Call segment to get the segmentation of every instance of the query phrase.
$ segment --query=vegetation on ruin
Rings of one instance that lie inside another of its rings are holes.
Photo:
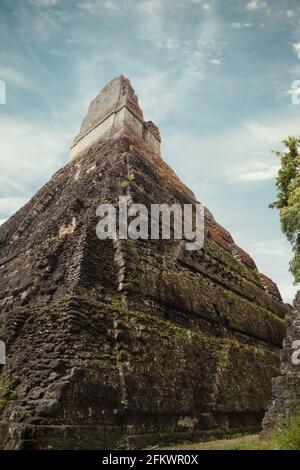
[[[283,143],[286,149],[282,152],[273,152],[280,160],[281,166],[276,179],[277,193],[277,200],[270,205],[271,208],[277,208],[280,212],[280,217],[282,230],[291,244],[294,255],[290,263],[290,269],[295,279],[295,283],[300,283],[300,154],[299,152],[300,138],[293,137],[289,136]]]
[[[257,437],[246,443],[242,443],[231,449],[235,450],[300,450],[300,412],[298,411],[291,419],[289,423],[281,428],[274,431],[269,437],[264,439],[260,439]]]

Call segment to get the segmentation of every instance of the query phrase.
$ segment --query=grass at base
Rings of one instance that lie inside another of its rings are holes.
[[[244,436],[236,437],[232,439],[228,439],[203,442],[195,443],[186,443],[175,445],[177,446],[160,447],[159,450],[234,450],[238,450],[240,446],[247,448],[254,446],[259,442],[259,435],[250,435]]]
[[[237,436],[231,439],[227,439],[195,443],[187,443],[169,447],[161,447],[160,450],[300,450],[300,414],[298,414],[292,418],[289,425],[279,430],[274,431],[269,437],[268,439],[260,439],[259,435],[255,435]]]

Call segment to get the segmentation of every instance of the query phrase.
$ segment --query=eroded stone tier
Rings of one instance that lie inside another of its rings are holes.
[[[7,362],[0,372],[0,445],[4,448],[90,448],[139,447],[154,443],[221,435],[225,432],[255,431],[259,428],[271,391],[271,378],[279,374],[279,352],[284,334],[286,308],[274,283],[259,273],[252,258],[236,245],[229,232],[219,225],[207,209],[205,216],[206,243],[201,251],[187,251],[180,240],[99,241],[96,235],[96,209],[101,202],[117,204],[120,195],[127,195],[130,201],[149,205],[153,203],[194,203],[195,195],[185,186],[144,137],[128,126],[123,126],[118,132],[106,135],[90,145],[60,171],[21,209],[0,228],[0,336],[7,344]],[[111,99],[109,83],[106,111],[84,121],[79,139],[88,134],[120,102],[119,98]],[[132,97],[128,107],[142,121],[136,99]],[[158,141],[159,136],[154,127],[151,132]],[[129,87],[128,81],[118,78],[125,86]]]

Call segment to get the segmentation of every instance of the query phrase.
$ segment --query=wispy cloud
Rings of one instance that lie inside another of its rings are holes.
[[[74,2],[74,8],[68,10],[67,2],[60,2],[57,0],[32,0],[33,8],[26,8],[24,7],[16,10],[15,15],[18,20],[18,33],[20,36],[26,34],[26,41],[24,41],[24,45],[28,44],[28,40],[33,41],[35,45],[37,36],[40,41],[44,42],[55,37],[58,33],[62,33],[67,23],[78,18],[77,2]],[[55,8],[57,4],[59,8]]]
[[[281,148],[283,139],[289,134],[298,135],[298,125],[290,118],[281,118],[272,123],[262,120],[254,122],[246,123],[233,135],[228,137],[228,144],[232,146],[232,159],[226,163],[235,170],[227,174],[232,181],[241,182],[260,182],[274,179],[277,174],[280,165],[275,161],[275,157],[270,152]]]
[[[201,8],[202,6],[202,9],[206,11],[210,11],[212,8],[212,7],[211,3],[208,2],[204,0],[191,0],[191,3],[196,4],[198,4]]]
[[[210,11],[211,9],[211,5],[208,3],[204,3],[203,5],[202,3],[202,8],[207,11]]]
[[[294,50],[297,55],[297,56],[300,60],[300,42],[293,44],[293,46]]]
[[[292,87],[285,93],[287,94],[300,96],[300,80],[297,80],[293,82]]]
[[[0,195],[0,212],[1,216],[5,216],[9,217],[10,215],[14,213],[22,207],[27,202],[27,198],[14,196],[8,197],[1,197]],[[0,219],[4,222],[6,219],[2,218]]]
[[[268,8],[268,4],[266,1],[260,0],[250,0],[246,5],[246,9],[250,11],[256,10],[259,9],[263,9]]]
[[[258,165],[263,167],[257,170],[242,174],[236,176],[236,181],[243,181],[247,182],[256,181],[264,181],[272,179],[274,179],[277,174],[280,167],[279,165],[274,165],[270,166],[266,165]]]
[[[9,67],[0,66],[0,76],[8,85],[11,84],[15,85],[20,88],[25,89],[34,89],[35,87],[34,83],[31,78],[30,79],[27,75],[26,77],[23,72]]]
[[[217,59],[212,59],[211,62],[211,64],[218,65],[222,64],[222,59],[216,58]]]
[[[68,150],[70,142],[70,135],[57,127],[49,125],[36,124],[22,120],[6,118],[3,116],[0,120],[0,130],[1,152],[0,156],[1,176],[1,186],[0,195],[6,202],[0,206],[0,212],[5,209],[7,215],[10,215],[12,207],[6,204],[8,198],[12,197],[23,198],[28,194],[28,189],[39,181],[48,179],[51,175],[60,166],[62,161],[67,161],[68,157]]]
[[[296,14],[294,10],[287,10],[286,12],[286,16],[289,18],[293,18],[295,15]]]
[[[177,40],[173,38],[169,37],[170,38],[166,38],[166,40],[162,42],[158,41],[157,44],[160,47],[168,49],[175,49],[179,48],[179,44]]]
[[[30,15],[26,13],[22,19],[22,27],[27,34],[29,38],[34,39],[38,36],[40,41],[45,41],[49,39],[51,35],[60,31],[61,27],[59,23],[59,18],[52,11],[43,9],[44,10],[39,10],[36,14]]]
[[[78,7],[83,10],[85,10],[91,14],[95,14],[99,13],[105,9],[106,9],[111,12],[115,12],[119,11],[122,7],[122,3],[120,1],[112,0],[86,0],[88,1],[83,1],[78,4]]]
[[[58,2],[60,0],[31,0],[31,3],[36,6],[41,7],[50,7],[55,6]]]
[[[236,29],[248,28],[252,26],[252,22],[244,23],[237,22],[233,22],[232,24],[231,22],[231,28]]]
[[[189,97],[206,77],[208,67],[211,61],[216,65],[221,63],[221,44],[219,38],[222,32],[219,21],[211,9],[209,16],[200,12],[198,26],[192,30],[186,29],[185,36],[170,17],[169,3],[164,0],[145,0],[129,4],[127,12],[133,22],[133,29],[138,41],[144,41],[150,44],[143,44],[144,51],[153,51],[165,59],[160,65],[152,62],[138,61],[122,51],[124,46],[122,42],[116,48],[109,45],[99,57],[98,51],[85,57],[81,56],[76,66],[76,77],[81,83],[81,92],[86,95],[89,90],[89,98],[93,99],[92,90],[102,82],[94,78],[105,75],[106,64],[117,64],[119,71],[128,75],[132,80],[133,85],[137,90],[141,90],[141,104],[148,117],[159,122],[177,113],[184,113],[183,109]],[[182,8],[186,8],[186,4],[176,3],[174,7],[178,14],[182,14]],[[92,8],[103,3],[94,1]],[[119,2],[120,9],[124,3]],[[90,86],[91,80],[96,82]],[[100,14],[98,9],[95,14]]]
[[[212,136],[203,135],[200,128],[199,137],[183,131],[178,136],[170,135],[166,138],[167,142],[163,143],[165,154],[170,156],[175,163],[182,169],[182,176],[197,194],[199,174],[212,185],[216,174],[218,180],[230,185],[239,183],[250,184],[254,182],[262,182],[274,179],[279,168],[278,163],[271,151],[283,148],[282,141],[289,134],[300,135],[297,119],[281,117],[272,122],[270,117],[261,118],[254,122],[245,122],[237,126],[227,128],[227,130]],[[189,171],[180,161],[188,148],[189,160]]]
[[[145,111],[152,119],[161,120],[182,109],[181,103],[192,92],[196,89],[206,76],[206,70],[210,63],[217,65],[223,60],[220,58],[222,46],[218,39],[221,35],[221,23],[214,10],[212,2],[200,0],[181,2],[175,2],[170,15],[169,1],[164,0],[141,0],[137,2],[114,2],[122,12],[129,16],[132,23],[132,31],[137,35],[137,41],[143,41],[148,42],[150,46],[144,45],[144,50],[148,51],[155,47],[159,56],[165,55],[163,65],[156,66],[131,61],[131,56],[122,53],[122,43],[117,51],[110,48],[109,58],[102,51],[101,62],[104,66],[107,61],[118,63],[119,71],[129,70],[132,79],[137,88],[143,90],[142,98]],[[79,3],[79,8],[100,16],[108,4],[103,0],[86,0]],[[186,10],[193,3],[202,7],[197,12],[199,17],[195,28],[186,27],[184,17]],[[183,17],[183,23],[180,29],[173,17],[175,14]],[[98,64],[100,58],[98,53],[97,58]]]
[[[161,0],[140,0],[142,1],[138,2],[138,8],[139,8],[146,13],[151,15],[152,14],[156,14],[163,9],[163,1]]]
[[[155,45],[161,46],[160,45],[165,42],[166,33],[171,32],[168,23],[168,15],[166,15],[165,4],[162,0],[141,0],[136,6],[133,12],[133,15],[136,19],[137,29],[139,32],[139,37],[146,39]],[[177,33],[176,28],[173,28],[172,33],[167,35],[177,41],[176,37]]]

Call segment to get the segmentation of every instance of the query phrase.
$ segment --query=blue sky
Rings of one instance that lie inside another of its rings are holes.
[[[300,80],[300,0],[13,0],[0,0],[0,79],[5,81],[7,89],[7,104],[0,106],[0,220],[4,221],[29,199],[69,158],[69,148],[90,102],[107,81],[119,74],[129,77],[137,93],[146,118],[154,121],[161,129],[163,157],[197,196],[213,213],[218,222],[230,230],[236,242],[253,256],[260,270],[277,282],[285,301],[291,301],[296,290],[288,270],[291,251],[280,230],[278,213],[267,208],[275,196],[274,178],[278,163],[270,150],[282,148],[280,142],[289,134],[300,135],[300,105],[293,105],[290,92],[293,80]]]

